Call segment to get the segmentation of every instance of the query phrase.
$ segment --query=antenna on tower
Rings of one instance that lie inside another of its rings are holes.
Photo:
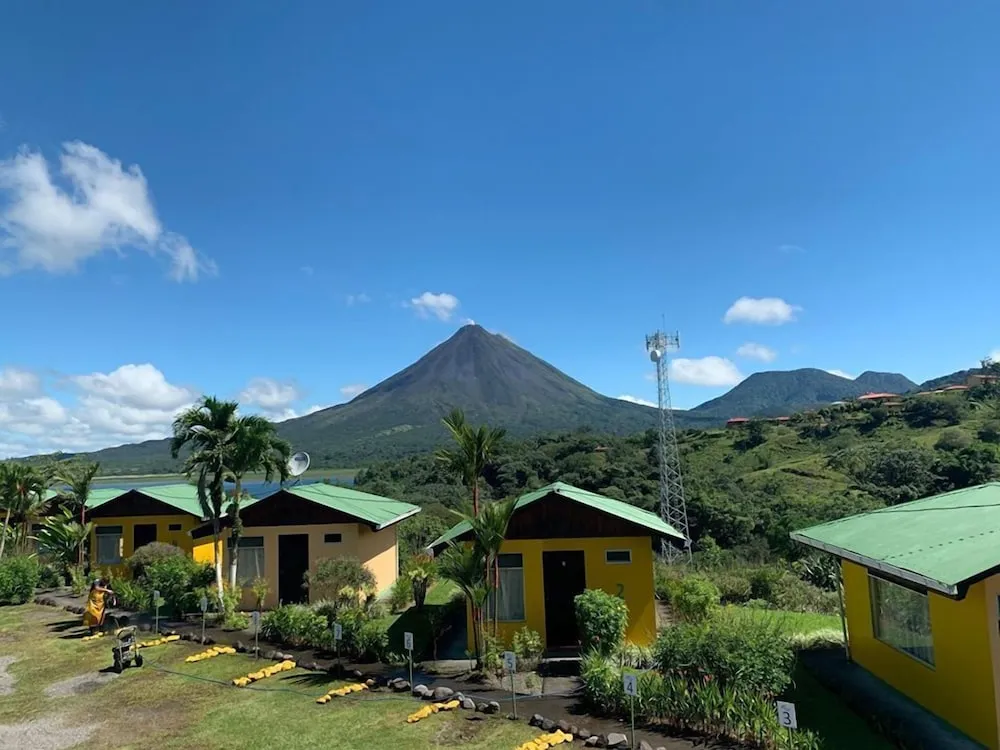
[[[664,538],[661,542],[661,554],[669,562],[677,562],[681,557],[691,558],[689,530],[673,413],[670,396],[668,373],[668,352],[679,350],[679,337],[678,333],[668,334],[660,329],[646,337],[646,349],[651,361],[655,364],[658,389],[659,431],[659,480],[660,514],[664,521],[684,536],[687,541],[683,550],[676,547]]]

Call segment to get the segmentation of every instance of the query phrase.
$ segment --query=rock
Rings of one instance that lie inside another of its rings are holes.
[[[476,711],[476,703],[471,699],[465,696],[460,702],[461,708],[465,710]]]
[[[234,647],[238,653],[246,653],[247,649],[246,645],[241,641],[236,641]]]
[[[570,725],[567,721],[563,720],[559,720],[556,724],[557,728],[564,733],[573,734],[571,730]]]
[[[138,626],[138,630],[141,632],[149,632],[152,630],[152,626],[147,623],[140,623]]]
[[[370,689],[376,687],[377,683],[374,679],[369,678],[369,679],[365,681],[365,685]]]
[[[607,736],[607,747],[617,750],[623,750],[629,747],[629,742],[627,736],[621,733],[609,733]]]
[[[321,667],[317,663],[313,661],[308,661],[304,662],[299,662],[298,666],[309,671],[321,671]]]
[[[486,713],[487,707],[488,709],[488,704],[484,702],[476,703],[476,712],[481,713]]]
[[[513,713],[508,713],[505,718],[508,720],[513,721],[517,719],[516,715]]]
[[[570,725],[569,728],[568,733],[572,735],[577,736],[580,732],[579,728],[575,725]]]
[[[655,750],[646,740],[641,740],[639,746],[639,750]]]
[[[541,727],[542,723],[545,719],[539,714],[533,714],[528,722],[530,726],[537,727]]]
[[[586,740],[590,738],[592,734],[587,728],[581,728],[573,733],[577,739]]]
[[[456,692],[452,697],[453,700],[457,700],[460,704],[465,698],[464,694],[461,692]]]
[[[499,714],[501,708],[500,704],[496,701],[491,701],[486,704],[486,708],[482,713],[491,714]]]
[[[405,692],[410,690],[410,684],[407,680],[399,679],[394,682],[396,683],[390,685],[390,686],[394,692]]]
[[[445,686],[441,686],[433,689],[433,699],[438,702],[444,702],[450,700],[454,694],[454,690]]]
[[[608,746],[607,735],[601,733],[596,736],[595,746],[599,747],[604,748]]]
[[[420,684],[413,687],[412,692],[412,696],[420,698],[425,698],[433,693],[424,685]]]
[[[549,733],[554,731],[556,724],[553,720],[549,719],[544,719],[541,724],[540,727],[544,732]]]
[[[359,670],[353,670],[351,674],[355,679],[360,680],[364,677],[363,673]]]
[[[207,636],[200,640],[203,645],[214,645],[216,641],[212,638],[208,636]]]
[[[585,747],[597,747],[598,745],[599,737],[596,735],[592,735],[585,739],[583,743]]]
[[[263,658],[269,660],[274,660],[278,657],[278,652],[271,650],[267,650],[262,653]]]

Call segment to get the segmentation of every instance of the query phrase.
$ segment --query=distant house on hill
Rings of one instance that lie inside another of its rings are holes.
[[[969,375],[966,382],[966,386],[971,387],[981,386],[990,383],[994,383],[1000,381],[1000,376],[980,373]]]
[[[741,427],[749,423],[751,419],[744,417],[735,417],[727,420],[726,425],[727,428]]]
[[[940,391],[944,392],[965,391],[969,389],[969,385],[956,384],[958,385],[951,385],[943,387]]]
[[[900,398],[898,394],[882,392],[883,393],[867,393],[862,395],[857,398],[858,401],[866,402],[879,401],[887,401]]]

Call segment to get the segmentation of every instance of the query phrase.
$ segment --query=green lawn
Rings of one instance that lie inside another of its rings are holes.
[[[841,621],[839,615],[832,615],[743,607],[730,605],[723,609],[723,614],[738,617],[749,617],[775,623],[791,635],[807,635],[820,631],[835,631],[839,634],[842,630]]]
[[[86,743],[108,748],[204,748],[240,750],[262,748],[347,748],[402,747],[415,749],[456,747],[488,749],[514,748],[537,733],[521,721],[516,723],[497,718],[475,722],[466,720],[467,713],[441,713],[409,726],[404,719],[421,705],[414,699],[382,692],[335,699],[326,705],[317,705],[314,700],[336,684],[325,674],[296,670],[263,680],[255,687],[239,689],[228,684],[231,679],[266,665],[243,655],[225,655],[190,665],[183,658],[202,649],[190,643],[180,642],[143,650],[147,665],[84,693],[63,698],[46,697],[44,688],[67,678],[95,673],[110,663],[111,638],[88,642],[61,637],[78,632],[79,618],[51,608],[27,605],[0,609],[0,652],[18,657],[9,670],[16,680],[14,693],[0,697],[0,725],[49,718],[62,720],[72,726],[106,722]]]

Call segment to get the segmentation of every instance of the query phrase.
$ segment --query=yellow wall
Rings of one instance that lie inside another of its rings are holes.
[[[193,542],[188,532],[202,521],[189,514],[177,515],[113,517],[92,519],[94,526],[90,541],[90,556],[92,569],[106,569],[120,575],[128,570],[124,561],[134,553],[134,526],[155,523],[157,527],[157,541],[174,545],[188,552],[192,552]],[[97,561],[96,529],[102,526],[122,526],[121,558],[123,562],[118,565],[101,565]],[[169,525],[181,524],[181,531],[168,531]]]
[[[629,623],[626,637],[629,642],[639,645],[649,645],[656,638],[656,625],[652,543],[650,537],[620,537],[616,538],[583,538],[531,540],[508,540],[503,545],[500,553],[519,553],[523,556],[525,595],[525,622],[499,623],[500,636],[506,645],[510,645],[513,634],[525,626],[539,633],[544,644],[546,640],[542,553],[549,551],[584,551],[585,560],[586,589],[600,589],[617,596],[620,583],[629,612]],[[632,562],[628,564],[609,564],[605,562],[605,550],[631,550]],[[474,635],[471,620],[471,609],[467,609],[468,635],[468,647],[470,651],[474,648]]]
[[[956,601],[930,591],[928,595],[935,663],[932,667],[878,640],[874,636],[867,569],[845,560],[842,564],[846,610],[851,656],[858,664],[978,741],[995,750],[999,747],[995,696],[984,582],[973,584],[964,600]]]
[[[319,560],[338,557],[355,557],[365,564],[375,575],[379,592],[388,589],[395,582],[397,574],[397,539],[395,525],[376,533],[361,524],[330,524],[324,525],[275,526],[265,527],[244,527],[243,537],[263,537],[265,574],[270,590],[262,605],[267,609],[278,605],[278,539],[279,535],[308,534],[309,538],[310,573],[315,573]],[[200,562],[213,563],[212,537],[197,540],[193,553],[194,559]],[[247,586],[243,592],[242,607],[249,609],[256,605],[251,589]],[[328,544],[324,542],[324,536],[331,533],[341,533],[342,542]],[[228,554],[223,558],[224,570],[224,580],[228,580],[229,561]],[[229,529],[223,532],[223,539],[228,539]]]

